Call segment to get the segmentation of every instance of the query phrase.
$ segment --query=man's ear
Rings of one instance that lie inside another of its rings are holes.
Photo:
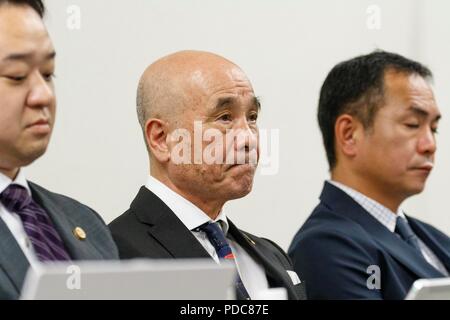
[[[161,163],[166,162],[170,160],[170,151],[167,142],[168,131],[167,124],[163,121],[159,119],[150,119],[146,122],[145,129],[145,136],[148,147],[152,155]]]
[[[361,138],[363,127],[360,121],[354,117],[347,114],[345,114],[338,117],[335,124],[335,132],[336,148],[346,157],[352,158],[357,155],[358,145],[359,139]]]

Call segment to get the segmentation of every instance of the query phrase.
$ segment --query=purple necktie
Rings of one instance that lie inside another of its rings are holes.
[[[43,262],[56,261],[67,261],[71,260],[58,233],[57,232],[47,214],[31,197],[25,188],[18,185],[12,184],[0,194],[0,202],[11,212],[18,214],[23,224],[24,229],[32,244],[36,255],[39,261]]]

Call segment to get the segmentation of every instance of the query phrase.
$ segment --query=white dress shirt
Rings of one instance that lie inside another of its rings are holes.
[[[328,181],[332,184],[343,191],[351,197],[377,220],[391,232],[395,233],[397,218],[402,217],[406,219],[403,210],[399,207],[397,214],[396,214],[389,209],[372,199],[371,199],[357,191],[338,182],[334,181]],[[418,239],[421,252],[427,262],[448,277],[449,274],[442,262],[439,259],[431,250],[419,237]]]
[[[200,243],[216,262],[220,263],[217,253],[214,247],[210,242],[206,234],[201,231],[199,232],[193,231],[207,222],[221,222],[219,223],[226,236],[228,233],[228,220],[223,210],[216,220],[212,221],[210,217],[195,205],[169,188],[158,180],[150,176],[146,184],[146,188],[153,192],[159,198],[170,208],[181,221],[192,233]],[[237,270],[246,289],[251,298],[257,297],[259,293],[269,288],[268,282],[263,267],[254,261],[244,249],[237,243],[228,239],[235,258]]]
[[[40,263],[35,253],[32,245],[26,233],[21,220],[19,216],[15,213],[10,211],[0,202],[0,218],[6,225],[16,240],[19,246],[30,263],[31,267],[35,267]],[[8,177],[0,173],[0,195],[11,184],[19,185],[25,188],[31,197],[31,192],[23,170],[20,170],[15,180],[13,181]]]

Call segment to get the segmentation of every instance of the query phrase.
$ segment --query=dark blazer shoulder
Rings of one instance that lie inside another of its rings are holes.
[[[110,224],[110,228],[114,239],[118,247],[121,259],[145,258],[162,259],[169,258],[211,258],[207,252],[191,232],[168,206],[152,192],[145,187],[142,187],[135,198],[132,202],[129,209]]]
[[[258,263],[264,268],[270,287],[283,287],[287,289],[290,300],[304,300],[307,298],[305,290],[305,284],[301,280],[301,276],[298,275],[299,282],[294,284],[293,273],[295,272],[292,263],[290,259],[283,249],[279,247],[276,243],[269,239],[256,236],[248,232],[238,229],[233,222],[229,220],[229,232],[234,240],[245,249],[244,250]]]
[[[348,218],[334,213],[320,203],[305,223],[300,230],[296,233],[288,251],[289,255],[295,264],[301,261],[314,260],[317,258],[330,260],[338,257],[344,252],[350,252],[356,254],[362,254],[366,256],[376,256],[378,245],[368,232],[357,223]]]
[[[300,229],[295,235],[291,245],[291,248],[295,246],[298,242],[308,239],[316,239],[317,242],[327,236],[330,236],[335,238],[352,239],[360,243],[361,245],[369,247],[376,246],[376,243],[369,233],[359,224],[355,221],[341,214],[337,214],[321,202],[314,210],[313,212]]]
[[[265,252],[269,252],[273,254],[286,269],[288,270],[292,269],[292,263],[289,257],[285,251],[276,243],[268,238],[262,237],[257,236],[245,231],[240,230],[247,238],[255,243],[260,247],[262,247]]]
[[[135,214],[132,209],[128,209],[123,213],[112,221],[108,225],[110,229],[113,234],[117,233],[119,234],[123,232],[124,232],[128,233],[130,231],[129,227],[135,228],[139,226],[140,224],[137,219]]]
[[[154,225],[153,216],[154,214],[158,215],[162,205],[156,196],[144,187],[142,187],[137,194],[127,210],[108,224],[111,231],[113,238],[117,245],[121,259],[146,258],[155,258],[156,251],[155,248],[157,245],[149,232]],[[146,216],[150,219],[141,219],[140,216]]]
[[[367,291],[366,281],[368,277],[367,268],[372,265],[378,265],[379,250],[375,240],[359,224],[344,216],[335,213],[326,204],[320,203],[294,237],[288,252],[296,271],[305,277],[307,295],[313,299],[381,299],[380,291]]]
[[[434,226],[428,223],[416,218],[409,216],[407,217],[408,221],[416,224],[417,225],[419,225],[435,236],[446,241],[446,242],[450,241],[450,237],[446,234]]]
[[[314,299],[403,299],[414,281],[420,278],[435,278],[441,275],[439,271],[435,269],[416,251],[381,223],[354,200],[341,190],[330,184],[325,184],[319,204],[295,236],[288,252],[293,261],[295,269],[306,278],[308,295]],[[448,242],[448,237],[431,226],[425,224],[419,220],[408,217],[411,226],[421,239],[435,252],[446,266],[450,266],[450,259],[449,250],[439,243]],[[372,273],[377,274],[381,285],[374,288],[369,283]]]
[[[128,210],[112,221],[109,226],[112,236],[118,248],[120,259],[127,259],[142,258],[144,257],[153,258],[152,253],[149,252],[154,244],[148,233],[148,226],[139,222],[135,212],[131,209]],[[147,252],[147,255],[143,252]]]

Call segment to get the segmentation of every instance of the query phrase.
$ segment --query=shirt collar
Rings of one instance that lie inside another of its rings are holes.
[[[351,188],[345,185],[335,181],[330,180],[329,183],[335,186],[340,189],[347,194],[360,205],[370,214],[390,231],[395,232],[397,217],[405,217],[402,209],[400,207],[397,211],[397,214],[393,212],[389,209],[378,202]]]
[[[226,236],[229,227],[227,218],[223,210],[220,213],[216,220],[213,221],[208,215],[195,205],[174,191],[158,180],[151,176],[150,175],[145,186],[145,187],[152,192],[166,204],[189,230],[194,230],[206,223],[211,222],[219,222]]]
[[[217,219],[213,222],[219,222],[222,229],[225,235],[225,237],[228,233],[229,228],[229,224],[226,216],[223,210],[222,210],[219,215]]]
[[[28,183],[26,179],[26,175],[22,169],[21,168],[17,176],[14,181],[5,175],[1,173],[0,174],[0,194],[12,184],[15,184],[21,186],[26,189],[29,195],[31,196],[31,190]]]

